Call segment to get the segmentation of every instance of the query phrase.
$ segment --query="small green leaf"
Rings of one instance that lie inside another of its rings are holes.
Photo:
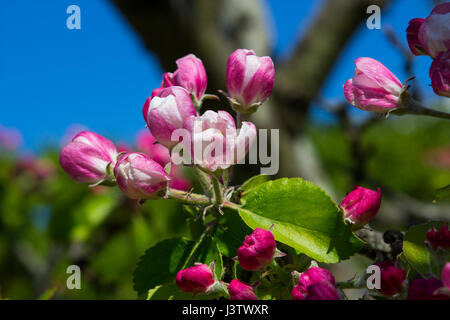
[[[252,228],[263,228],[268,229],[273,223],[274,227],[273,232],[276,240],[286,244],[320,262],[331,263],[336,263],[353,255],[362,247],[363,242],[353,234],[349,226],[345,224],[341,211],[328,195],[321,189],[310,182],[297,178],[284,178],[261,184],[252,188],[243,194],[241,201],[243,205],[239,210],[239,214],[245,223]]]
[[[405,258],[409,264],[414,270],[423,275],[429,273],[434,273],[436,276],[439,272],[435,263],[434,262],[431,254],[425,245],[426,235],[427,231],[434,226],[437,230],[444,224],[441,222],[430,222],[428,223],[414,226],[410,228],[406,234],[403,244],[403,251],[400,258]]]
[[[236,252],[238,248],[242,245],[244,240],[246,236],[250,234],[252,231],[243,221],[240,216],[231,210],[224,207],[224,215],[220,217],[219,226],[216,228],[214,236],[218,244],[220,252],[227,257],[232,258],[236,256]]]
[[[215,261],[215,272],[218,280],[221,280],[223,271],[223,262],[222,257],[217,244],[213,238],[207,237],[199,247],[196,253],[196,257],[195,262],[200,262],[205,264],[210,265],[211,262]]]
[[[194,242],[185,238],[175,238],[160,242],[146,251],[144,255],[141,257],[134,274],[134,289],[140,294],[146,293],[148,290],[157,286],[174,280],[177,273],[182,267],[194,245]]]

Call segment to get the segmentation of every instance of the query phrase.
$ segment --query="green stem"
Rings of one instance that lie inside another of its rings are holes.
[[[198,194],[194,193],[190,193],[183,191],[175,189],[169,188],[167,194],[168,198],[176,200],[185,204],[196,205],[208,205],[212,204],[210,198],[203,195]]]
[[[181,202],[185,204],[192,205],[205,206],[214,204],[209,197],[195,193],[191,193],[175,189],[169,188],[167,193],[167,197],[174,200]],[[238,211],[240,207],[240,205],[230,202],[226,201],[220,204],[228,208]]]
[[[218,204],[222,204],[223,202],[223,197],[221,185],[217,177],[213,175],[212,177],[213,187],[215,199],[215,203]]]
[[[420,115],[429,116],[437,118],[446,119],[450,120],[450,113],[443,112],[432,109],[430,109],[424,106],[418,102],[414,100],[412,100],[409,105],[408,107],[398,109],[391,112],[392,114],[399,115],[409,114],[414,115]]]
[[[216,225],[217,221],[215,220],[214,220],[209,223],[206,226],[203,232],[195,244],[185,262],[182,268],[183,269],[187,268],[191,263],[191,261],[194,255],[206,236],[211,229]]]
[[[210,176],[198,167],[194,165],[193,169],[194,173],[202,188],[204,192],[207,196],[211,196],[211,187]]]

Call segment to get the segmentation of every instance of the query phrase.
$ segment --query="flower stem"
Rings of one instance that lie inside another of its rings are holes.
[[[206,226],[203,232],[200,236],[199,238],[192,249],[191,250],[182,268],[183,269],[184,269],[191,264],[191,261],[194,255],[198,248],[201,244],[208,233],[216,224],[217,222],[218,221],[214,220],[209,223]]]
[[[213,175],[212,178],[214,193],[215,199],[215,203],[218,204],[222,204],[223,202],[223,197],[221,185],[217,177]]]
[[[194,166],[193,169],[194,173],[202,188],[204,192],[207,196],[211,196],[211,184],[209,175],[199,168],[200,167]]]
[[[168,198],[173,199],[186,204],[195,205],[208,205],[212,204],[212,203],[209,197],[202,195],[194,193],[190,193],[183,191],[175,189],[169,188],[167,194]]]
[[[167,192],[167,197],[169,198],[189,205],[206,206],[214,204],[209,197],[195,193],[191,193],[175,189],[169,188]],[[238,211],[241,205],[228,201],[220,203],[225,207]]]
[[[398,109],[391,112],[392,114],[399,115],[409,114],[416,115],[420,115],[429,116],[437,118],[446,119],[450,120],[450,113],[443,112],[432,109],[430,109],[424,106],[420,103],[414,100],[412,100],[409,105],[408,107]]]

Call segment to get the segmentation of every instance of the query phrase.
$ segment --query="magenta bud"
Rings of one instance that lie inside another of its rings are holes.
[[[356,227],[362,226],[366,224],[375,216],[379,209],[381,202],[381,192],[380,188],[377,188],[377,191],[370,190],[362,187],[356,186],[356,188],[348,194],[343,200],[340,205],[341,208],[344,212],[346,220]]]
[[[253,50],[238,49],[229,56],[227,64],[227,81],[228,95],[232,100],[235,111],[242,113],[251,113],[270,96],[273,89],[275,73],[274,65],[272,60],[269,56],[258,57]]]
[[[213,274],[209,267],[205,264],[200,264],[189,268],[178,271],[176,278],[176,284],[183,292],[200,293],[205,293],[211,285],[215,282]]]
[[[115,165],[114,172],[119,188],[130,198],[135,199],[154,199],[162,196],[165,190],[167,184],[170,179],[168,175],[162,166],[156,162],[150,159],[147,155],[140,153],[128,153],[121,156]]]
[[[246,237],[242,246],[237,250],[237,254],[238,260],[242,268],[246,270],[260,270],[264,267],[271,263],[275,252],[276,247],[276,243],[273,235],[270,231],[260,228],[256,228],[250,235]]]
[[[440,293],[437,291],[443,287],[442,282],[436,278],[432,277],[428,279],[416,279],[411,282],[408,289],[407,300],[450,300],[449,296]]]
[[[378,291],[382,294],[390,297],[396,294],[401,292],[403,290],[404,284],[406,277],[406,272],[402,269],[396,268],[392,262],[388,261],[383,261],[375,264],[380,267],[381,277],[381,287]]]
[[[403,85],[391,71],[378,61],[371,58],[362,57],[355,60],[356,69],[354,77],[345,82],[344,87],[344,94],[347,101],[354,106],[362,110],[385,113],[401,107],[402,103],[400,97],[403,91]]]
[[[320,283],[324,283],[330,285],[333,289],[335,286],[335,281],[334,277],[331,272],[325,269],[318,267],[311,267],[300,275],[298,284],[292,289],[291,293],[294,300],[304,300],[307,295],[309,291],[309,287],[314,284]]]
[[[167,72],[163,74],[162,81],[160,86],[161,88],[165,88],[176,85],[174,84],[173,73]]]
[[[305,300],[340,300],[339,294],[338,293],[335,287],[328,283],[324,282],[318,282],[320,283],[315,283],[309,286],[308,288],[308,292],[305,298]]]
[[[157,143],[155,138],[150,134],[149,130],[143,129],[137,134],[136,139],[136,146],[139,151],[148,155],[151,159],[155,161],[164,167],[171,161],[170,154],[168,149],[162,145]]]
[[[154,138],[161,144],[169,149],[178,143],[178,141],[172,141],[172,133],[177,129],[184,128],[185,122],[190,116],[195,116],[196,112],[189,94],[186,90],[181,87],[175,86],[162,89],[155,95],[147,99],[143,108],[143,115],[148,127]]]
[[[173,85],[182,87],[185,89],[197,99],[197,101],[200,101],[206,90],[207,84],[207,77],[205,69],[201,60],[197,58],[194,54],[189,54],[181,58],[176,61],[177,66],[177,70],[171,75],[171,79],[173,83]],[[169,78],[165,81],[169,82]]]
[[[420,28],[425,20],[425,19],[420,18],[416,18],[409,21],[409,25],[406,31],[408,44],[411,51],[414,55],[428,55],[428,54],[419,40],[419,32]]]
[[[237,279],[233,279],[228,286],[228,292],[230,296],[230,300],[256,300],[258,299],[253,289],[250,285],[244,283]]]
[[[60,155],[60,162],[61,166],[72,179],[79,182],[98,183],[104,180],[112,180],[112,171],[118,155],[117,151],[113,143],[109,140],[93,132],[86,131],[82,131],[73,138],[71,142],[62,149]],[[111,172],[108,171],[110,167]]]
[[[444,224],[439,230],[437,230],[433,227],[427,232],[426,236],[427,242],[431,245],[434,250],[441,248],[443,249],[450,250],[450,231],[448,227],[448,223]]]
[[[431,80],[431,84],[434,91],[437,95],[450,98],[450,49],[439,53],[433,61],[430,67],[429,74]]]

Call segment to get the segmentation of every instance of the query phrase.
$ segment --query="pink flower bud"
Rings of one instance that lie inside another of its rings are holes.
[[[138,150],[143,153],[147,154],[150,158],[158,163],[162,166],[166,166],[166,164],[170,162],[170,154],[168,149],[162,145],[157,143],[156,140],[148,130],[145,129],[140,131],[136,137],[136,145]]]
[[[411,51],[414,55],[429,55],[423,47],[419,40],[419,32],[420,28],[425,20],[425,19],[420,18],[417,18],[410,20],[409,25],[406,31],[408,44]]]
[[[297,285],[292,289],[291,293],[294,300],[304,300],[307,295],[309,291],[309,287],[314,284],[320,283],[324,283],[330,285],[333,289],[335,285],[335,280],[333,275],[328,270],[318,267],[312,267],[300,275],[299,281]],[[317,289],[321,289],[319,286]],[[324,290],[327,291],[327,289]]]
[[[396,268],[392,262],[388,261],[383,261],[375,264],[380,267],[381,277],[381,287],[378,291],[382,294],[389,297],[401,292],[403,288],[406,277],[406,272],[402,269]]]
[[[191,189],[192,185],[191,181],[184,176],[180,167],[172,163],[169,176],[170,178],[169,186],[172,188],[179,190],[188,191]]]
[[[237,279],[233,279],[228,286],[228,291],[230,295],[230,300],[256,300],[258,299],[252,287],[252,286],[246,284]]]
[[[305,298],[305,300],[340,300],[340,298],[337,291],[335,287],[328,283],[324,282],[318,282],[320,283],[315,283],[309,286],[308,288],[308,292]]]
[[[346,220],[353,224],[356,228],[366,224],[375,216],[379,209],[381,202],[381,192],[380,188],[377,188],[377,191],[370,190],[362,187],[356,186],[356,188],[348,194],[343,200],[340,205],[341,208],[344,212]]]
[[[162,81],[160,87],[162,88],[166,88],[171,86],[175,86],[173,77],[173,73],[167,72],[163,74]]]
[[[444,267],[441,273],[441,279],[443,284],[446,288],[450,290],[450,262],[447,262]]]
[[[209,110],[199,117],[191,117],[188,121],[187,127],[190,129],[193,144],[191,152],[193,163],[198,165],[212,172],[221,169],[227,169],[232,165],[237,163],[245,156],[249,149],[256,139],[257,131],[255,126],[249,122],[243,122],[240,130],[236,130],[235,122],[232,116],[228,112],[222,111],[216,112]]]
[[[435,250],[441,248],[448,250],[450,250],[450,231],[448,227],[448,223],[445,224],[445,225],[441,227],[437,232],[433,226],[428,232],[427,231],[426,238],[428,242]]]
[[[154,161],[155,161],[164,167],[171,162],[169,151],[167,148],[157,143],[155,138],[151,134],[149,131],[144,129],[139,132],[136,138],[136,143],[138,150],[146,154]],[[172,163],[170,168],[170,172],[169,176],[170,178],[169,186],[175,189],[187,191],[191,189],[191,182],[183,176],[181,169],[179,167]]]
[[[450,98],[450,50],[439,53],[430,66],[429,75],[431,79],[431,84],[434,91],[437,95]]]
[[[272,232],[260,228],[256,228],[252,233],[252,234],[246,237],[243,244],[237,251],[237,256],[240,264],[243,269],[248,270],[260,270],[264,267],[271,263],[275,252],[276,247],[276,243]]]
[[[412,281],[409,287],[407,296],[407,300],[449,300],[450,297],[436,291],[443,287],[441,280],[433,277],[428,279],[416,279]]]
[[[214,277],[212,272],[209,267],[205,264],[201,264],[185,269],[181,270],[177,273],[176,278],[176,284],[183,292],[200,293],[205,293],[208,289],[214,282]]]
[[[235,100],[233,106],[237,112],[244,113],[250,113],[255,111],[256,107],[266,100],[270,95],[272,91],[274,83],[275,71],[273,62],[271,58],[267,56],[262,57],[258,57],[253,50],[238,49],[229,56],[227,64],[227,85],[229,97]]]
[[[117,151],[113,143],[109,140],[95,133],[87,131],[83,131],[76,135],[71,142],[64,147],[60,154],[60,162],[61,166],[73,180],[80,182],[97,183],[103,180],[111,180],[112,170],[111,173],[107,171],[108,168],[113,169],[118,155]]]
[[[426,51],[431,57],[436,57],[439,53],[450,49],[450,1],[436,6],[420,27],[418,35],[419,42]]]
[[[207,77],[205,69],[201,60],[197,58],[194,54],[189,54],[177,60],[176,62],[178,69],[172,74],[172,80],[174,85],[183,87],[199,101],[205,93],[207,85]],[[170,77],[165,81],[170,84]]]
[[[157,140],[161,144],[169,149],[179,142],[177,141],[172,141],[171,137],[174,130],[183,128],[187,119],[191,116],[195,116],[196,112],[189,94],[185,89],[177,86],[167,88],[163,89],[156,95],[147,99],[144,105],[143,110],[144,118],[152,134]]]
[[[394,74],[382,64],[375,59],[362,57],[355,60],[356,67],[355,76],[347,81],[344,85],[344,94],[346,99],[349,103],[362,110],[386,113],[401,106],[401,101],[400,96],[403,90],[402,84]]]
[[[115,165],[114,172],[119,188],[130,198],[135,199],[152,199],[160,197],[163,194],[169,179],[168,175],[161,165],[150,159],[147,155],[140,153],[128,153],[121,156]]]

